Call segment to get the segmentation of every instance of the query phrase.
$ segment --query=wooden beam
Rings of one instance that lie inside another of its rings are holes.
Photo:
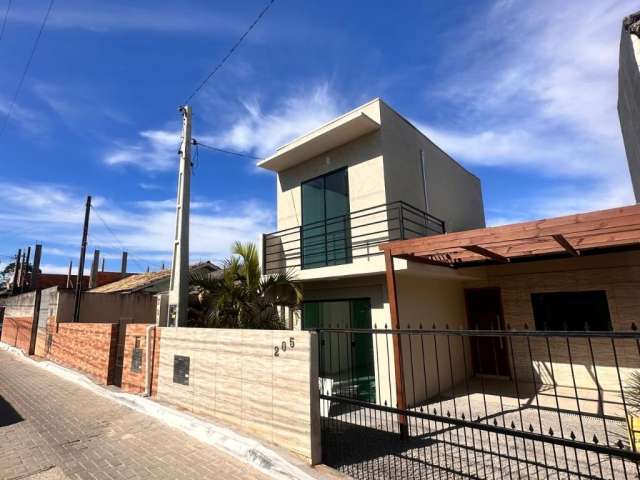
[[[551,237],[569,253],[573,256],[579,256],[580,254],[562,234],[555,234]]]
[[[424,256],[408,255],[399,255],[395,258],[398,258],[423,264],[435,266],[441,266],[449,268],[452,268],[456,265],[451,261],[447,262],[440,260],[435,259]]]
[[[503,263],[508,263],[510,259],[499,254],[482,247],[478,245],[468,245],[461,248],[477,254],[497,261]]]
[[[387,289],[391,320],[391,326],[393,330],[400,330],[399,313],[395,272],[392,255],[388,249],[383,252],[385,257],[386,279]],[[396,392],[396,398],[397,408],[401,410],[407,410],[404,370],[403,366],[402,343],[399,334],[392,334],[394,357]],[[401,414],[398,417],[401,437],[408,438],[408,425],[406,415]]]

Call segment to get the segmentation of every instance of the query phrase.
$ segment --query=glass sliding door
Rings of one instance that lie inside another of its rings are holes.
[[[346,168],[302,183],[302,227],[301,231],[302,259],[302,268],[311,268],[348,263],[351,261],[350,240],[348,178]]]
[[[366,401],[376,401],[376,392],[374,358],[372,335],[367,333],[338,332],[322,334],[320,377],[333,380],[334,393]],[[369,299],[357,299],[353,300],[303,302],[303,329],[328,328],[371,328],[371,307]]]

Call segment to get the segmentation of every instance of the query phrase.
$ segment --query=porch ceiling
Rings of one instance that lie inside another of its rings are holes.
[[[394,257],[418,262],[455,268],[465,266],[494,263],[508,263],[514,261],[561,255],[574,256],[617,250],[628,250],[640,248],[640,204],[611,209],[507,225],[444,234],[382,244],[379,248],[390,253]]]

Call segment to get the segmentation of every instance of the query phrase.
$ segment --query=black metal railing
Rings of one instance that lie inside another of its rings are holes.
[[[263,272],[267,274],[294,268],[312,268],[349,263],[355,258],[368,257],[380,254],[377,245],[386,242],[443,233],[445,229],[444,221],[404,202],[398,201],[360,210],[327,219],[266,234],[263,234]]]
[[[619,332],[545,332],[522,330],[489,331],[436,329],[392,330],[381,329],[330,328],[317,330],[319,339],[320,390],[323,461],[356,479],[401,478],[558,478],[621,479],[638,478],[640,457],[640,432],[634,432],[634,415],[639,415],[629,385],[640,370],[640,334],[634,330]],[[395,351],[399,351],[401,360],[395,363]]]

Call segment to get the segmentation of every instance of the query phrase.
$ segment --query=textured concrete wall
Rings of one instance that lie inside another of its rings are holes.
[[[47,342],[47,325],[51,322],[55,322],[57,317],[58,299],[58,287],[52,287],[48,289],[42,290],[41,295],[40,310],[38,316],[36,340],[34,354],[41,357],[46,356]]]
[[[319,462],[319,416],[312,412],[319,407],[315,334],[308,332],[248,330],[171,328],[161,328],[156,398],[197,414],[212,417],[221,422],[292,451],[310,462]],[[190,360],[188,386],[173,382],[174,355],[188,356]],[[286,351],[280,350],[276,357],[274,346],[287,345]],[[293,339],[294,347],[290,346]]]
[[[31,292],[9,297],[3,300],[5,310],[1,341],[17,348],[28,354],[30,345],[32,330],[33,318],[36,296],[36,292]]]
[[[114,375],[118,325],[112,324],[68,323],[56,324],[51,321],[48,326],[51,342],[45,358],[61,364],[85,372],[98,382],[105,385],[111,383]]]
[[[623,26],[621,36],[619,62],[618,91],[618,109],[624,143],[635,195],[636,201],[640,203],[640,72],[637,59],[640,54],[640,39],[629,34]]]
[[[624,253],[492,267],[487,270],[486,286],[500,287],[502,295],[505,324],[515,329],[535,329],[531,293],[547,292],[605,290],[614,330],[631,330],[633,322],[640,328],[640,252]],[[615,340],[615,353],[610,340],[592,340],[593,358],[587,341],[583,339],[572,339],[567,346],[566,339],[551,339],[548,351],[546,341],[533,338],[530,343],[532,355],[529,355],[529,344],[525,338],[512,339],[513,358],[508,361],[516,366],[515,373],[522,382],[537,381],[546,384],[557,384],[572,387],[574,375],[578,387],[596,388],[599,383],[601,388],[614,391],[620,391],[620,384],[616,371],[616,361],[621,368],[623,385],[628,374],[640,367],[640,354],[635,340]],[[569,360],[570,353],[574,364],[573,373]]]

